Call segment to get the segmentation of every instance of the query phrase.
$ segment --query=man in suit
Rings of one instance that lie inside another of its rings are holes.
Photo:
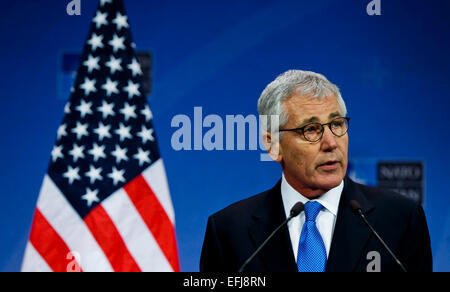
[[[398,271],[402,270],[376,238],[350,205],[351,200],[358,202],[364,215],[408,271],[432,271],[432,261],[429,234],[423,208],[398,194],[356,183],[346,176],[348,157],[348,132],[349,120],[345,103],[337,87],[320,74],[306,71],[290,70],[280,75],[264,89],[258,101],[258,113],[263,116],[279,116],[279,125],[269,123],[263,126],[263,139],[266,149],[273,160],[280,163],[282,170],[282,178],[272,189],[234,204],[209,217],[200,262],[200,271],[237,271],[262,243],[289,215],[291,208],[298,202],[304,203],[304,211],[283,226],[260,252],[245,268],[246,272],[305,271]]]

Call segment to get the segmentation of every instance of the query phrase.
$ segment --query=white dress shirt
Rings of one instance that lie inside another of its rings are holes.
[[[328,258],[336,221],[339,203],[344,185],[343,180],[340,185],[330,190],[318,198],[311,201],[317,201],[324,207],[319,213],[316,219],[316,225],[323,239],[327,254],[327,258]],[[290,211],[295,204],[300,201],[305,204],[310,200],[299,193],[288,183],[283,173],[281,185],[281,193],[284,207],[286,214],[286,218],[290,215]],[[295,259],[297,261],[298,246],[299,244],[300,236],[305,220],[305,214],[304,211],[288,223],[288,228]]]

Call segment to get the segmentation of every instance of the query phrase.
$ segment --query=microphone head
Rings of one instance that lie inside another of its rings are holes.
[[[350,200],[349,205],[350,203],[350,206],[354,212],[357,212],[362,209],[360,204],[355,200]]]
[[[292,208],[290,212],[290,216],[291,218],[295,217],[304,210],[304,204],[301,202],[297,202]]]

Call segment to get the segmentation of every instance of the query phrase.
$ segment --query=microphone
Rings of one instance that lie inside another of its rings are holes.
[[[362,214],[362,209],[359,203],[355,200],[351,200],[350,202],[350,206],[356,214],[360,216],[371,231],[391,256],[404,272],[407,272],[406,268],[403,265],[391,250],[378,234],[367,220],[363,213]]]
[[[270,235],[258,248],[245,262],[241,267],[238,272],[242,272],[245,268],[253,259],[260,251],[269,241],[277,232],[280,229],[285,225],[292,219],[300,214],[304,209],[304,204],[301,202],[297,202],[291,209],[289,217],[270,234]]]

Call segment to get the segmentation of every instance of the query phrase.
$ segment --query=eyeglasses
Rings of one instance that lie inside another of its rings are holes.
[[[280,132],[288,131],[292,131],[303,135],[306,140],[310,142],[316,142],[320,140],[323,136],[324,130],[324,126],[328,125],[331,131],[334,135],[339,137],[343,136],[347,133],[349,125],[350,117],[340,117],[334,119],[328,123],[320,124],[322,123],[310,123],[302,127],[293,129],[280,129]]]

